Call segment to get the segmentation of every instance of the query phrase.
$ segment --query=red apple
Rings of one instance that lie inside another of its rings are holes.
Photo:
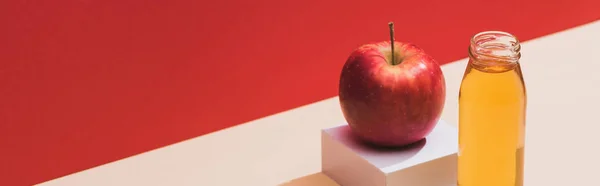
[[[393,41],[393,24],[390,24],[392,41],[366,44],[353,51],[343,67],[339,84],[339,99],[343,114],[353,133],[366,142],[380,146],[405,146],[421,140],[431,132],[439,120],[445,101],[445,79],[438,63],[420,48],[413,44]],[[394,43],[394,51],[392,55],[392,42]]]

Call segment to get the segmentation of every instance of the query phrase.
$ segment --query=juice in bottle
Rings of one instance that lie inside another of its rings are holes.
[[[523,186],[523,168],[526,106],[526,91],[519,62],[520,56],[520,45],[518,39],[509,33],[494,31],[477,33],[471,40],[469,51],[469,61],[461,84],[459,96],[459,142],[458,165],[458,186]]]

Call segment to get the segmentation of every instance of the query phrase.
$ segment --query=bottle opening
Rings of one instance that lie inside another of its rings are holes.
[[[481,32],[472,37],[469,49],[470,56],[476,59],[481,60],[491,60],[496,61],[517,62],[520,58],[520,43],[518,39],[513,35],[509,33],[500,31],[484,31],[486,32]]]

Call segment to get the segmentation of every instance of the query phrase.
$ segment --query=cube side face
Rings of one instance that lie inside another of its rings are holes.
[[[447,156],[410,167],[409,168],[387,174],[386,177],[388,185],[402,185],[435,186],[455,186],[457,183],[457,154],[452,154]]]
[[[322,172],[341,185],[346,186],[362,186],[366,185],[373,186],[385,186],[386,184],[385,174],[350,149],[336,140],[325,131],[322,131],[321,141],[322,139]]]

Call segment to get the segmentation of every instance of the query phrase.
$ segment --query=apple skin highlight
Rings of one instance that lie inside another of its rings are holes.
[[[379,146],[397,147],[412,144],[425,138],[433,129],[440,118],[445,102],[446,93],[445,80],[439,64],[430,56],[425,53],[422,49],[410,43],[394,42],[396,63],[392,64],[392,49],[390,41],[375,43],[363,45],[352,52],[343,67],[339,83],[339,100],[343,114],[354,134],[366,142]]]

